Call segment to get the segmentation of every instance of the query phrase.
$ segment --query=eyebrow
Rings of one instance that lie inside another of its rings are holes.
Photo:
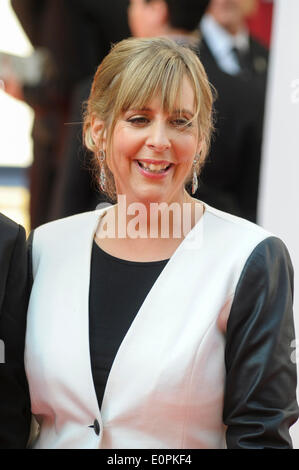
[[[184,109],[179,110],[181,109],[174,110],[173,114],[187,114],[191,116],[192,118],[194,115],[194,113],[184,108]],[[145,107],[138,109],[132,108],[130,109],[131,111],[152,112],[152,109],[147,107]]]

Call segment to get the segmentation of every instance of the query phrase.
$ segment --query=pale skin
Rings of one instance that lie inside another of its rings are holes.
[[[198,223],[203,216],[205,208],[202,202],[190,196],[185,189],[185,182],[192,169],[195,155],[200,152],[201,146],[197,125],[181,129],[183,121],[191,118],[194,111],[194,91],[186,77],[182,89],[183,102],[178,103],[178,108],[185,110],[182,116],[173,115],[163,112],[159,96],[151,101],[145,110],[130,109],[119,118],[113,135],[111,152],[107,156],[107,163],[114,176],[119,201],[121,194],[126,196],[127,206],[134,202],[140,202],[149,209],[150,202],[165,202],[170,205],[173,201],[181,205],[188,202],[191,207],[191,229]],[[127,226],[136,215],[127,215],[125,220],[120,219],[118,210],[119,204],[107,210],[99,222],[95,237],[96,243],[105,251],[115,257],[131,261],[144,262],[156,261],[168,259],[172,256],[184,239],[185,234],[179,238],[174,237],[171,232],[169,238],[131,238],[127,236],[121,239],[118,235],[118,224]],[[156,181],[146,178],[137,171],[135,159],[148,158],[156,160],[171,162],[173,166],[166,178]],[[106,151],[107,146],[104,122],[94,117],[92,123],[92,136],[98,147]],[[109,217],[113,217],[116,222],[116,237],[103,237],[101,229],[109,223]],[[225,334],[229,309],[224,309],[219,313],[217,324],[220,331]],[[182,222],[171,218],[172,227]],[[151,219],[147,211],[147,226],[150,227]]]
[[[127,205],[138,202],[143,204],[147,209],[147,221],[148,231],[151,223],[150,210],[150,203],[156,203],[165,202],[169,205],[174,202],[179,204],[182,208],[184,203],[190,203],[192,216],[191,229],[196,224],[203,214],[204,208],[202,203],[188,194],[184,188],[185,182],[191,171],[195,156],[200,152],[201,142],[199,138],[198,127],[196,123],[184,128],[184,125],[192,116],[194,112],[194,91],[189,81],[186,77],[183,82],[181,98],[178,102],[178,110],[184,110],[182,114],[169,114],[162,109],[160,97],[155,98],[142,110],[129,109],[117,121],[113,135],[111,149],[107,156],[107,163],[113,174],[118,195],[125,195]],[[170,258],[184,239],[183,229],[181,238],[175,238],[171,232],[169,238],[129,238],[119,238],[117,229],[115,238],[102,238],[98,227],[96,241],[100,247],[110,254],[119,258],[134,261],[156,261]],[[171,164],[170,170],[166,177],[156,180],[146,177],[139,172],[136,163],[138,159],[150,159],[158,162],[165,161]],[[99,147],[106,151],[107,147],[105,128],[105,123],[94,116],[92,123],[92,137]],[[137,215],[126,215],[126,221],[121,221],[118,212],[118,204],[106,214],[113,210],[117,228],[119,223],[125,223],[127,228],[130,221]],[[170,228],[180,223],[175,216],[170,220]],[[105,215],[99,223],[106,224],[108,215]]]

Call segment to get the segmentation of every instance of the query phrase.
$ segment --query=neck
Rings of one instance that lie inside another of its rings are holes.
[[[109,218],[108,225],[105,229],[106,231],[109,225],[112,237],[131,239],[136,240],[136,238],[158,239],[163,238],[165,239],[182,238],[190,231],[202,215],[203,211],[202,204],[198,201],[194,199],[184,190],[181,199],[171,202],[152,202],[142,203],[130,202],[125,195],[118,195],[118,202],[114,209],[108,212],[107,217]]]
[[[237,23],[235,24],[230,24],[225,26],[225,28],[232,36],[236,36],[243,28],[243,24]]]
[[[245,28],[245,24],[242,16],[227,18],[225,19],[219,18],[217,14],[212,10],[207,13],[211,16],[211,17],[216,23],[234,37],[236,35]]]

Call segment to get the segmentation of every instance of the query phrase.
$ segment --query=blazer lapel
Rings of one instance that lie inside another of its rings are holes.
[[[150,290],[122,342],[119,348],[110,371],[103,398],[101,411],[103,423],[107,425],[124,412],[130,412],[130,402],[134,396],[138,396],[138,392],[142,392],[148,388],[148,379],[153,380],[159,373],[161,360],[170,352],[186,321],[186,291],[198,290],[197,262],[194,257],[201,255],[201,242],[203,238],[203,216],[176,250]],[[188,280],[188,284],[186,289],[186,275]],[[200,327],[205,328],[204,321]]]

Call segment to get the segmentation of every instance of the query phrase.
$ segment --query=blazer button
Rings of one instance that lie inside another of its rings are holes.
[[[99,423],[97,419],[95,419],[94,421],[93,428],[94,426],[94,431],[96,434],[97,435],[101,434],[100,433],[100,427]]]

